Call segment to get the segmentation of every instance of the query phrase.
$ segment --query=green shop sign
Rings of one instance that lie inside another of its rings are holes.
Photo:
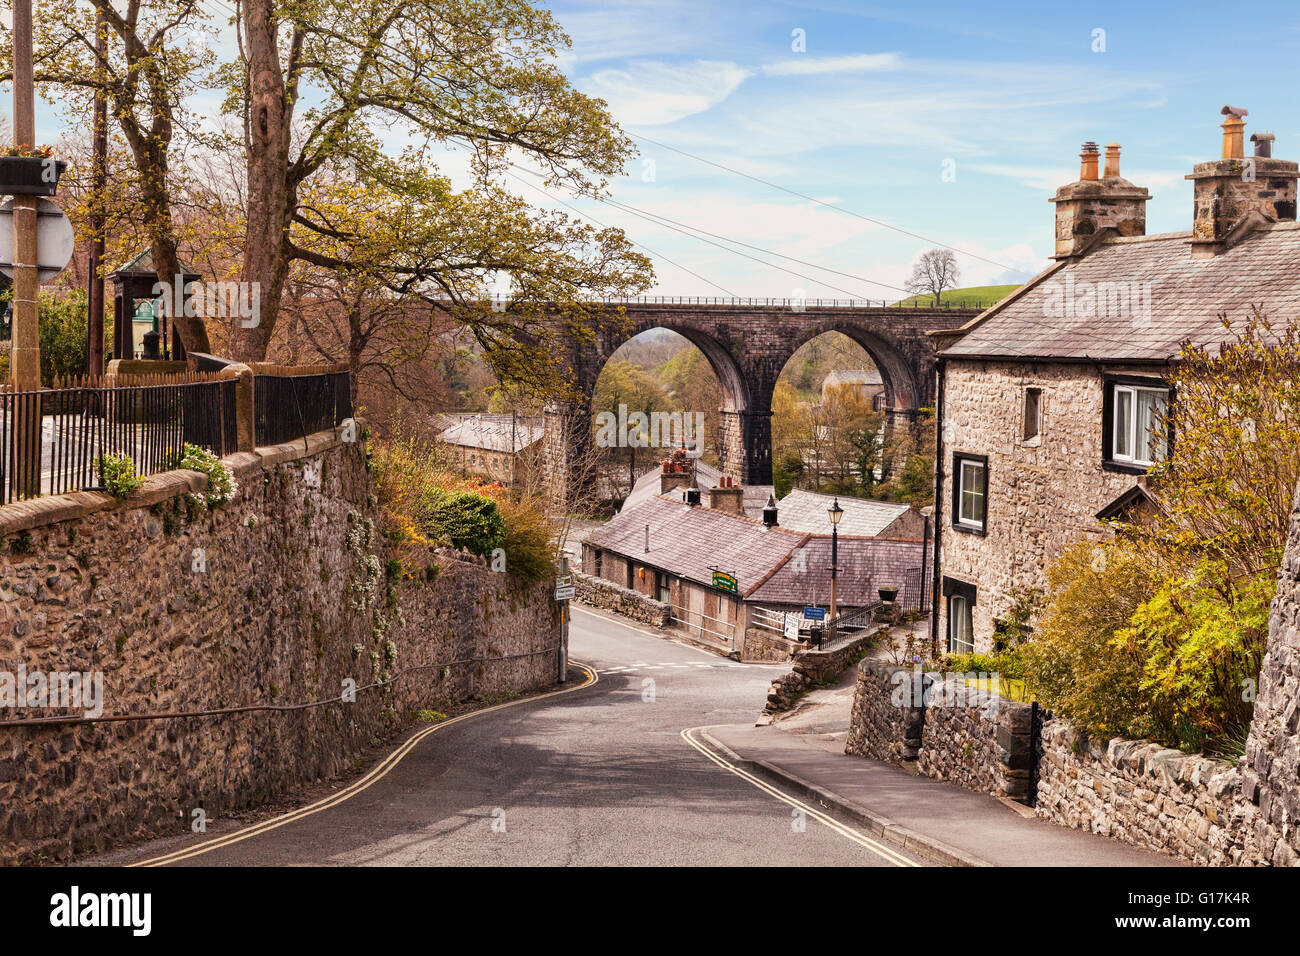
[[[715,588],[734,594],[738,594],[738,582],[735,576],[731,574],[714,570],[712,576],[712,583]]]

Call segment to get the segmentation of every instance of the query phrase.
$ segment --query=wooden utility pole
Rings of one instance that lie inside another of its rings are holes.
[[[105,252],[107,149],[107,106],[106,97],[102,86],[95,91],[93,122],[92,194],[90,222],[92,234],[89,270],[88,319],[87,328],[87,374],[96,378],[104,373],[104,283],[102,273]],[[106,26],[102,13],[97,6],[96,19],[96,40],[97,74],[103,80],[107,53]]]
[[[37,390],[40,385],[40,370],[38,308],[37,196],[14,195],[13,200],[14,256],[13,273],[13,309],[11,363],[11,380],[16,389],[22,391]],[[13,61],[14,145],[31,149],[35,144],[34,95],[32,37],[32,0],[13,0]]]

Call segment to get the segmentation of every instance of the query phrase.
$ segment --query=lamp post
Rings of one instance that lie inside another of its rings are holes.
[[[837,592],[838,548],[837,527],[844,510],[838,505],[838,497],[836,496],[831,507],[827,510],[832,527],[832,542],[830,594],[830,625],[828,629],[828,639],[835,639],[835,621],[837,614]]]

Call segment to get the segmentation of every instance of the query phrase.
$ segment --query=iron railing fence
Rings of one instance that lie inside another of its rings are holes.
[[[876,602],[859,608],[841,612],[839,616],[822,624],[814,635],[814,646],[822,650],[835,650],[858,638],[864,630],[874,630],[876,626],[874,619],[876,612],[881,606],[881,602]],[[820,633],[820,644],[816,639]]]
[[[0,387],[0,505],[25,498],[101,488],[97,461],[101,455],[129,455],[138,475],[147,476],[169,470],[184,442],[198,445],[221,457],[237,450],[236,380],[188,374],[147,385],[84,379],[68,387],[23,392]]]
[[[929,613],[932,570],[929,566],[917,568],[907,569],[904,573],[903,585],[898,596],[899,607],[907,611],[913,611],[924,615]]]
[[[258,446],[273,445],[297,440],[315,432],[335,427],[353,415],[350,377],[347,371],[325,371],[308,374],[295,374],[290,367],[273,371],[254,371],[254,399],[255,441]]]

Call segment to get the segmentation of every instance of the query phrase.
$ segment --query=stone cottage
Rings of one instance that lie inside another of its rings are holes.
[[[1257,307],[1279,322],[1300,315],[1300,228],[1296,224],[1297,164],[1272,158],[1272,135],[1253,135],[1254,156],[1244,156],[1245,110],[1224,107],[1222,159],[1197,164],[1188,178],[1194,182],[1194,213],[1191,231],[1145,235],[1147,191],[1120,177],[1120,146],[1108,144],[1102,172],[1095,143],[1083,144],[1080,180],[1057,191],[1054,265],[957,331],[938,334],[938,432],[932,636],[953,651],[985,649],[1018,592],[1046,586],[1046,570],[1070,543],[1110,534],[1103,519],[1145,501],[1144,474],[1165,452],[1169,438],[1152,427],[1168,399],[1168,376],[1185,341],[1210,346],[1228,336],[1219,317],[1245,322]]]
[[[816,534],[781,526],[778,507],[770,505],[762,521],[741,514],[742,488],[727,482],[703,492],[700,504],[691,504],[684,489],[648,497],[622,512],[584,538],[582,566],[586,574],[612,582],[671,606],[674,622],[694,637],[747,659],[786,659],[797,644],[782,637],[779,621],[783,614],[809,606],[828,607],[832,542],[829,533]],[[880,588],[899,589],[899,605],[918,605],[925,548],[923,540],[842,535],[838,539],[837,605],[842,612],[878,603]]]
[[[511,414],[466,413],[455,417],[443,416],[449,425],[439,434],[439,441],[449,465],[459,472],[511,487],[526,483],[539,467],[544,424],[540,417],[528,417]]]

